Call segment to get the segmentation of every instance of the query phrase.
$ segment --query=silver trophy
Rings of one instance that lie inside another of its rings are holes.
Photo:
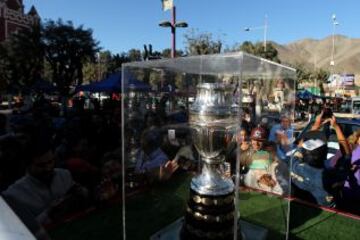
[[[220,173],[220,166],[224,161],[224,153],[226,146],[225,140],[228,133],[235,131],[239,123],[238,114],[238,105],[233,102],[233,93],[234,89],[231,86],[220,84],[203,83],[198,86],[196,99],[190,110],[190,125],[193,130],[193,142],[200,155],[203,162],[203,166],[201,174],[194,178],[191,183],[191,188],[198,193],[206,195],[220,195],[227,194],[234,191],[234,185],[231,179],[223,177],[223,174]]]
[[[195,146],[201,157],[202,165],[201,173],[192,179],[190,193],[190,198],[188,202],[182,234],[182,239],[229,239],[233,235],[234,227],[234,216],[235,212],[234,201],[234,185],[232,180],[224,175],[221,170],[221,166],[225,159],[224,154],[226,147],[226,138],[229,133],[234,133],[239,125],[239,106],[234,101],[233,95],[235,86],[227,84],[217,83],[202,83],[197,86],[197,94],[196,99],[190,109],[190,117],[189,122],[193,132],[193,141]]]

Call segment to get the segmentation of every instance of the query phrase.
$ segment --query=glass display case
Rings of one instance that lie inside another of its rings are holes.
[[[284,125],[291,126],[294,114],[296,71],[292,68],[241,52],[130,63],[123,65],[122,72],[122,138],[123,152],[122,157],[123,179],[123,234],[126,239],[271,239],[286,238],[289,224],[289,166],[287,161],[294,139],[290,128],[280,127]]]

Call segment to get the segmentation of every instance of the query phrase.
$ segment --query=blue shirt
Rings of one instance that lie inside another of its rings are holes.
[[[136,163],[135,172],[142,173],[140,172],[145,172],[161,166],[165,164],[168,160],[168,156],[159,148],[158,148],[149,154],[145,154],[141,149],[138,153],[137,161]]]
[[[318,204],[325,206],[330,207],[334,206],[333,196],[325,190],[325,184],[326,184],[324,176],[324,169],[318,168],[313,167],[308,164],[304,162],[303,155],[303,148],[296,150],[292,159],[284,159],[291,167],[290,171],[291,177],[291,181],[298,187],[303,190],[307,191],[313,195],[316,200]],[[292,161],[292,163],[289,162]]]
[[[286,135],[289,140],[290,140],[293,138],[294,130],[292,126],[288,127],[290,128],[284,129],[282,128],[281,124],[276,124],[271,128],[268,140],[271,142],[277,142],[277,132],[281,131],[282,132]],[[283,147],[279,144],[277,144],[277,148],[276,150],[278,159],[284,160],[286,157],[286,155],[287,151],[283,149]],[[289,146],[289,151],[293,149],[294,147],[292,143]]]

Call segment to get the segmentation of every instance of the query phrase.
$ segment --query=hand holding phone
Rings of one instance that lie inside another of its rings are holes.
[[[323,110],[322,120],[331,119],[333,115],[333,113],[331,109],[332,108],[325,107]]]

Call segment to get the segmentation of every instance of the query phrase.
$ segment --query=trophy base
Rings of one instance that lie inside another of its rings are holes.
[[[184,222],[184,218],[182,217],[165,227],[150,237],[150,240],[180,240],[181,229],[182,229]],[[267,229],[257,225],[241,220],[239,220],[239,224],[241,225],[241,231],[242,240],[262,240],[266,239],[268,231]],[[241,239],[240,235],[237,239]]]
[[[234,191],[224,195],[204,195],[197,192],[191,188],[190,190],[190,194],[184,219],[184,225],[180,235],[182,240],[215,240],[213,239],[222,240],[226,240],[233,239],[234,219],[234,215],[235,208],[233,198],[234,200]]]

